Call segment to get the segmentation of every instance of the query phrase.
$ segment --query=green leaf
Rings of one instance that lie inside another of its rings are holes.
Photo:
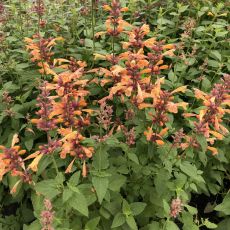
[[[59,189],[59,184],[53,179],[48,179],[50,180],[45,180],[40,182],[35,185],[35,188],[36,192],[43,194],[44,196],[50,199],[52,199],[57,196],[57,195],[61,193],[61,191]]]
[[[101,204],[106,194],[108,188],[109,182],[109,181],[108,177],[100,177],[94,176],[92,179],[92,183],[94,187],[95,188],[99,203]]]
[[[199,158],[200,160],[203,164],[205,167],[207,164],[207,156],[206,152],[202,151],[198,153]]]
[[[131,203],[130,206],[132,213],[134,216],[138,215],[143,212],[147,204],[142,202],[133,202],[135,203]]]
[[[71,189],[65,188],[63,192],[62,197],[64,203],[69,200],[72,196],[73,195],[73,191],[69,190]]]
[[[125,215],[121,213],[117,213],[114,218],[112,224],[111,228],[116,228],[124,224],[126,219],[125,220]]]
[[[194,215],[198,213],[197,208],[193,207],[189,205],[185,204],[184,206],[187,208],[188,212],[192,215]]]
[[[207,149],[207,145],[208,147],[207,143],[207,139],[202,135],[199,135],[197,138],[197,140],[201,147],[203,152],[205,152]]]
[[[208,60],[208,65],[211,67],[218,68],[220,65],[220,63],[214,60]]]
[[[138,164],[139,164],[139,162],[138,158],[136,154],[131,152],[127,152],[127,155],[130,160]]]
[[[110,178],[109,188],[110,190],[119,192],[121,187],[125,184],[126,178],[125,176],[117,174],[116,174],[111,177]]]
[[[218,226],[215,224],[211,222],[207,219],[206,218],[203,224],[209,229],[216,229]]]
[[[230,193],[228,193],[225,197],[222,203],[218,205],[214,208],[214,210],[224,213],[226,215],[230,215]]]
[[[105,147],[101,142],[100,145],[95,154],[94,153],[93,161],[93,165],[96,170],[108,169],[107,168],[109,167],[108,154]]]
[[[182,171],[183,172],[189,176],[194,180],[200,182],[205,183],[204,179],[199,175],[198,176],[198,172],[196,166],[191,164],[188,162],[184,162],[180,164],[180,168]]]
[[[88,221],[85,227],[85,230],[96,230],[98,224],[100,220],[100,217],[95,217],[97,218],[94,218]]]
[[[85,46],[88,47],[92,48],[93,46],[93,40],[87,38],[83,41],[85,42]]]
[[[221,61],[221,55],[219,51],[215,50],[214,50],[210,52],[210,56],[213,57],[213,58],[218,60]]]
[[[45,172],[45,170],[48,166],[50,164],[53,162],[51,158],[51,156],[45,156],[44,158],[43,156],[39,162],[39,165],[37,173],[38,176]]]
[[[164,229],[169,230],[179,230],[178,226],[173,222],[171,221],[167,221],[166,226],[166,228]]]
[[[119,142],[118,139],[117,139],[114,137],[110,137],[106,139],[106,144],[110,147],[118,147],[119,146]]]
[[[32,138],[24,140],[24,143],[28,151],[30,151],[31,150],[33,146],[34,140],[35,139]]]
[[[186,5],[184,6],[180,5],[179,7],[178,5],[178,12],[181,13],[187,10],[189,6],[190,5]]]
[[[126,219],[126,221],[129,227],[133,230],[138,230],[137,225],[133,216],[127,216]]]
[[[56,175],[55,180],[57,183],[57,184],[62,185],[65,180],[65,178],[64,173],[60,172]]]
[[[228,228],[230,225],[230,217],[228,217],[226,218],[219,223],[218,226],[217,230],[224,230],[228,229]]]
[[[170,211],[170,207],[166,200],[164,198],[163,200],[163,207],[166,215],[168,215]]]
[[[76,172],[70,177],[69,182],[71,185],[75,186],[79,183],[80,175],[80,171],[79,171],[77,172]]]
[[[148,230],[162,230],[160,227],[160,226],[159,222],[153,221],[152,223],[148,225]]]
[[[69,201],[70,206],[74,209],[81,213],[83,215],[88,217],[88,207],[87,202],[85,196],[81,193],[79,189],[75,187],[74,188],[70,185],[68,183],[68,185],[70,188],[74,193],[74,194],[70,200]]]
[[[125,214],[127,216],[131,215],[132,213],[130,206],[126,200],[124,199],[123,198],[122,209],[123,214]]]
[[[40,214],[44,207],[43,203],[43,199],[45,199],[40,195],[38,195],[34,190],[31,195],[31,199],[33,207],[35,217],[37,217],[37,219],[40,215]]]
[[[208,79],[204,77],[202,81],[202,90],[207,91],[211,88],[211,83]]]
[[[24,225],[23,228],[23,230],[41,230],[41,226],[42,227],[39,221],[40,220],[36,220],[34,221],[28,226],[29,225]]]
[[[9,81],[3,85],[3,89],[8,92],[11,93],[15,92],[17,90],[21,88],[17,85],[12,83],[12,81]]]

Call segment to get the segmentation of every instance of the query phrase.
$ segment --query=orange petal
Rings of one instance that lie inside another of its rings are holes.
[[[146,47],[150,47],[154,45],[156,41],[156,38],[152,37],[154,38],[147,39],[144,43],[144,44]]]
[[[159,146],[164,145],[164,142],[161,140],[156,140],[157,145],[161,145]]]
[[[103,9],[106,11],[111,11],[112,10],[110,6],[108,5],[103,5]]]
[[[11,195],[12,194],[16,193],[18,185],[20,184],[21,180],[18,180],[15,184],[10,191]]]
[[[184,102],[180,102],[175,104],[180,107],[182,107],[185,111],[187,109],[188,103]]]
[[[87,177],[87,169],[85,160],[84,160],[82,168],[82,175],[83,177]]]
[[[37,157],[40,153],[39,151],[34,152],[36,153],[31,154],[24,159],[24,161]]]
[[[198,99],[201,99],[205,101],[206,100],[205,96],[207,96],[207,94],[198,89],[194,89],[195,93],[195,97]]]
[[[167,108],[169,112],[173,113],[177,113],[178,112],[178,108],[177,104],[173,103],[174,102],[170,102],[167,104]]]
[[[174,49],[175,47],[175,45],[171,44],[166,44],[168,45],[164,45],[163,48],[164,49]]]
[[[217,138],[217,139],[222,140],[224,136],[221,134],[215,131],[210,130],[209,133],[210,133]]]
[[[36,124],[39,122],[39,119],[31,119],[31,121],[30,119],[31,123]]]
[[[39,162],[41,159],[43,155],[44,154],[41,154],[37,156],[31,163],[30,165],[29,163],[28,169],[30,169],[35,172],[37,171]]]
[[[65,173],[71,173],[72,172],[72,168],[76,158],[74,158],[68,166],[66,170],[65,169]]]
[[[169,128],[165,128],[162,130],[161,131],[159,134],[161,137],[165,135],[167,133],[168,129]]]
[[[122,9],[121,7],[121,12],[126,12],[130,9],[127,7],[123,7]]]
[[[143,102],[144,99],[143,96],[142,90],[138,82],[137,84],[137,91],[138,89],[137,98],[137,103],[139,103]]]
[[[185,90],[186,92],[187,86],[182,86],[180,87],[179,87],[171,92],[171,94],[173,94],[179,92],[183,92],[184,94]]]
[[[13,135],[11,146],[12,147],[17,143],[19,142],[18,134],[17,133]]]
[[[212,155],[217,155],[218,154],[218,150],[214,147],[209,146],[206,148],[212,152]]]

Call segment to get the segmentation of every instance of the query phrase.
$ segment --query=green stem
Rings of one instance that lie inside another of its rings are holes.
[[[53,154],[51,155],[54,167],[57,175],[59,174],[59,172],[57,164]]]
[[[95,50],[95,27],[94,29],[95,25],[95,16],[94,12],[95,8],[95,0],[91,0],[91,20],[92,30],[92,34],[93,40],[92,38],[93,42],[93,53]]]

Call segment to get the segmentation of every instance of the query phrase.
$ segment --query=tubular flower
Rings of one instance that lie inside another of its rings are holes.
[[[203,101],[204,108],[199,111],[199,114],[185,114],[185,117],[195,117],[198,121],[194,121],[195,131],[198,134],[204,135],[206,137],[207,141],[210,145],[213,145],[215,140],[222,140],[227,133],[229,132],[228,129],[223,126],[222,121],[223,123],[223,118],[225,114],[230,112],[226,107],[230,105],[230,94],[229,96],[230,88],[230,75],[225,75],[223,78],[221,83],[215,84],[213,90],[208,94],[203,92],[195,88],[195,97]],[[216,155],[218,152],[215,147],[208,146],[207,149],[211,151],[213,155]]]
[[[74,158],[66,170],[66,172],[70,172],[74,162],[77,158],[82,159],[90,158],[93,152],[93,148],[84,146],[80,143],[85,139],[81,133],[83,131],[84,127],[90,125],[90,114],[94,111],[87,108],[87,103],[85,97],[90,93],[85,88],[89,80],[83,78],[84,72],[85,62],[78,61],[72,58],[68,60],[60,58],[61,59],[54,59],[53,66],[57,66],[64,71],[59,74],[54,73],[53,81],[49,83],[45,81],[40,88],[42,93],[37,97],[38,104],[36,105],[40,108],[37,114],[40,118],[30,120],[36,124],[38,129],[47,132],[48,142],[49,143],[39,147],[39,150],[33,154],[34,161],[28,166],[32,170],[36,172],[39,161],[44,155],[51,154],[57,149],[60,153],[61,158],[65,158],[67,154],[74,157]],[[61,139],[52,140],[49,135],[48,131],[54,130],[56,129]]]
[[[147,141],[149,141],[157,144],[158,145],[164,145],[163,137],[167,134],[168,128],[165,128],[160,131],[158,135],[158,133],[154,133],[151,127],[148,127],[148,130],[144,132],[144,134],[146,137]]]
[[[54,71],[51,68],[53,62],[51,58],[54,54],[51,50],[56,45],[56,41],[59,41],[64,39],[62,37],[54,38],[50,38],[46,39],[41,37],[41,35],[34,35],[32,39],[30,38],[25,38],[24,40],[27,44],[26,46],[27,50],[30,50],[30,53],[32,57],[31,60],[33,62],[37,62],[37,64],[40,68],[39,72],[42,74],[47,74],[56,75]]]
[[[0,146],[0,150],[2,151],[0,154],[0,182],[6,173],[10,172],[12,176],[19,176],[23,182],[31,183],[32,179],[31,180],[31,176],[25,166],[24,161],[22,157],[26,152],[25,150],[21,150],[20,146],[15,145],[19,140],[17,136],[18,135],[14,135],[10,149],[3,146]]]
[[[68,129],[61,128],[60,130],[59,128],[59,133],[64,137],[60,140],[62,141],[62,145],[61,149],[62,149],[60,154],[61,158],[66,158],[66,155],[69,154],[74,157],[76,157],[82,159],[91,158],[94,150],[93,149],[92,147],[88,147],[88,148],[82,145],[81,142],[86,138],[76,131],[71,131],[73,130],[66,128]]]
[[[173,113],[177,113],[178,111],[178,107],[183,107],[181,108],[186,109],[187,103],[183,102],[179,102],[177,103],[173,102],[174,96],[172,96],[176,93],[181,92],[185,92],[186,88],[186,86],[182,86],[171,92],[166,91],[161,89],[161,85],[164,81],[164,79],[162,78],[156,81],[154,86],[150,94],[146,94],[145,98],[152,98],[152,104],[146,103],[140,103],[139,108],[140,109],[148,108],[152,108],[156,109],[154,114],[150,114],[152,117],[152,123],[161,126],[163,126],[168,120],[167,114],[168,112]]]
[[[124,32],[124,28],[128,26],[132,26],[129,23],[122,19],[121,13],[124,12],[128,11],[128,9],[129,8],[125,7],[122,8],[119,0],[112,0],[111,5],[105,5],[103,6],[104,10],[109,12],[109,14],[108,18],[105,23],[106,27],[106,32],[99,32],[94,35],[97,37],[107,33],[109,35],[113,37],[116,37],[120,35],[120,33]]]

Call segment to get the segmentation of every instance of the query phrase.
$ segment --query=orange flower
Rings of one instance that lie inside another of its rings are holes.
[[[155,143],[158,145],[164,145],[163,136],[167,134],[168,128],[166,128],[162,129],[160,133],[158,134],[153,132],[152,128],[148,127],[148,130],[144,132],[144,136],[145,135],[147,140]]]

